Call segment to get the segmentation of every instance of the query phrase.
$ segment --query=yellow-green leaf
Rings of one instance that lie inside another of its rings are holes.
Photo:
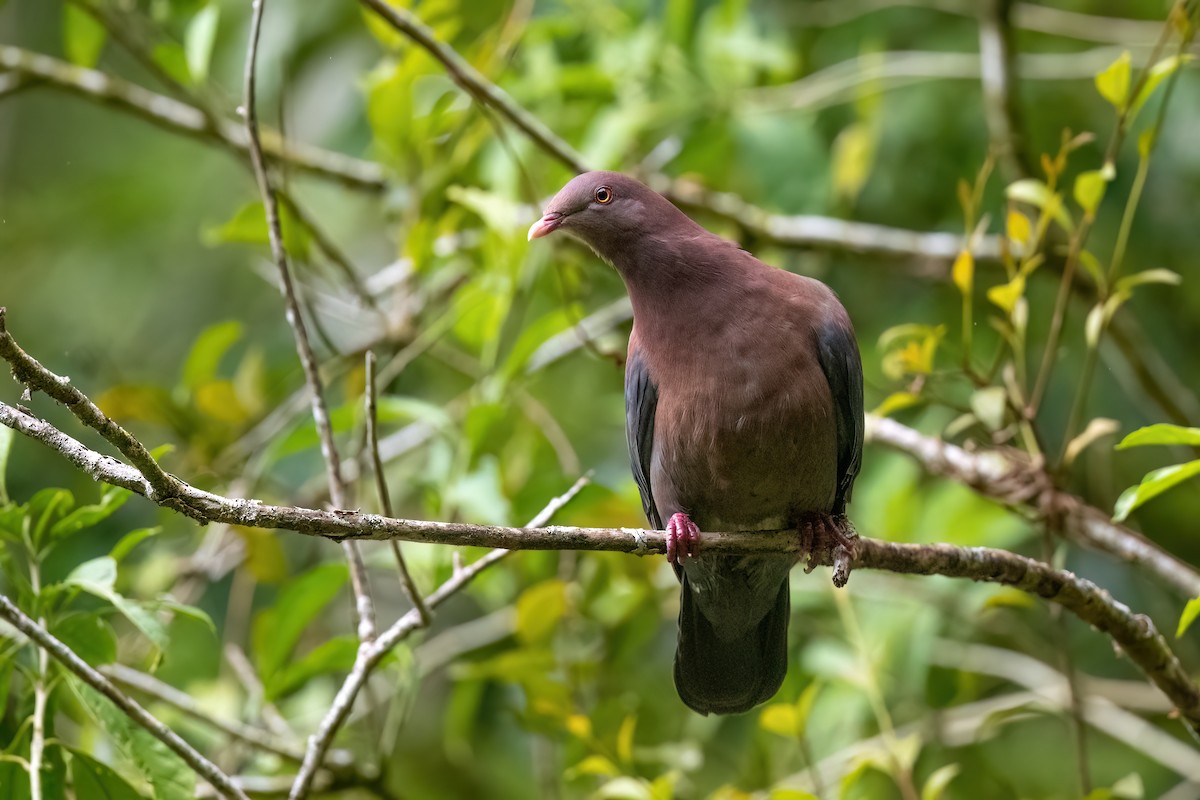
[[[1074,197],[1076,201],[1088,216],[1093,216],[1103,197],[1107,183],[1099,169],[1080,173],[1077,177],[1074,184]]]
[[[990,301],[1008,314],[1011,314],[1018,301],[1023,295],[1025,287],[1025,274],[1018,274],[1009,283],[987,289],[987,296]]]
[[[1180,285],[1182,278],[1179,274],[1169,270],[1160,268],[1148,270],[1133,274],[1120,279],[1116,282],[1115,287],[1118,291],[1128,291],[1139,285],[1150,284]]]
[[[1103,306],[1098,304],[1090,310],[1085,323],[1085,337],[1088,347],[1094,349],[1098,344],[1106,322]]]
[[[1178,70],[1181,66],[1194,58],[1191,54],[1177,54],[1165,58],[1156,63],[1149,71],[1130,107],[1131,117],[1137,114],[1162,81]]]
[[[1131,65],[1131,56],[1129,51],[1125,51],[1110,65],[1095,76],[1095,84],[1102,97],[1115,107],[1119,111],[1124,111],[1127,106],[1130,85]]]
[[[952,281],[963,295],[970,295],[972,291],[975,266],[974,257],[970,251],[964,249],[957,256],[952,267]]]
[[[1162,423],[1141,428],[1128,434],[1115,448],[1124,449],[1137,446],[1156,445],[1180,445],[1200,447],[1200,428],[1186,427]]]
[[[984,426],[992,431],[999,430],[1004,424],[1007,398],[1006,388],[994,386],[981,389],[973,393],[970,399],[971,410]]]
[[[1200,615],[1200,596],[1192,599],[1186,604],[1179,621],[1176,633],[1176,638],[1181,638],[1186,632],[1190,626]]]
[[[774,703],[764,708],[760,715],[759,726],[764,730],[787,738],[796,737],[798,728],[796,708],[792,704],[786,703]]]
[[[189,72],[193,81],[200,84],[207,79],[212,52],[216,37],[220,8],[217,3],[210,3],[195,14],[187,28],[184,39],[185,53]]]
[[[609,759],[600,755],[590,755],[566,771],[566,776],[569,780],[582,775],[605,776],[612,777],[620,774],[619,768]]]
[[[1019,245],[1023,252],[1029,243],[1032,233],[1032,227],[1029,218],[1021,212],[1014,210],[1010,210],[1007,216],[1006,225],[1007,237],[1015,244]]]
[[[1065,230],[1069,232],[1073,230],[1073,223],[1063,204],[1061,195],[1051,190],[1044,181],[1033,179],[1023,179],[1014,182],[1006,188],[1006,197],[1012,201],[1029,204],[1041,210],[1045,216],[1054,220]]]
[[[960,773],[960,766],[956,764],[948,764],[934,771],[926,780],[922,788],[921,800],[940,800],[947,786]]]
[[[878,416],[886,417],[898,411],[921,404],[924,401],[920,395],[906,391],[895,392],[890,395],[874,409],[873,413]]]
[[[634,737],[637,718],[635,714],[630,714],[623,720],[618,732],[616,740],[616,752],[621,762],[625,764],[632,764]]]
[[[1091,420],[1084,430],[1070,441],[1065,451],[1063,462],[1065,467],[1071,465],[1084,450],[1098,439],[1116,432],[1120,427],[1118,422],[1112,419],[1099,417]]]
[[[68,59],[73,63],[85,67],[93,67],[99,59],[107,38],[107,31],[97,20],[80,7],[72,3],[67,3],[64,8],[63,25],[64,48]]]
[[[840,131],[833,144],[831,169],[833,189],[838,197],[852,202],[858,195],[869,176],[874,159],[876,141],[877,137],[872,126],[862,122],[857,122]]]
[[[1114,520],[1123,521],[1134,510],[1155,497],[1183,482],[1200,475],[1200,459],[1192,461],[1155,470],[1147,474],[1138,485],[1128,488],[1117,500],[1114,510]]]
[[[526,589],[519,598],[516,605],[517,618],[516,631],[518,638],[527,643],[543,642],[552,635],[567,609],[566,583],[558,579],[550,579]]]

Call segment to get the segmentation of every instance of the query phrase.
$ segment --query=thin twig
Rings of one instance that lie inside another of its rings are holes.
[[[393,510],[380,455],[377,431],[376,384],[376,362],[374,352],[369,349],[365,355],[365,377],[366,431],[367,447],[370,457],[381,510],[386,517],[393,517]],[[392,540],[391,545],[404,592],[418,613],[422,627],[428,627],[431,619],[430,613],[410,573],[398,541]]]
[[[250,146],[243,125],[225,119],[214,128],[202,110],[190,105],[97,70],[87,69],[44,55],[9,45],[0,45],[0,67],[95,101],[105,103],[173,131],[220,144],[243,154]],[[276,131],[264,130],[262,136],[264,153],[271,159],[285,161],[295,168],[357,188],[378,191],[385,187],[385,170],[380,164],[359,159],[302,143],[284,141]]]
[[[312,779],[323,760],[334,736],[344,723],[358,694],[373,671],[392,648],[422,625],[418,610],[414,608],[402,617],[373,642],[365,643],[359,648],[353,668],[338,692],[317,733],[310,737],[305,759],[289,794],[290,800],[302,800],[308,793]],[[455,571],[451,577],[426,598],[427,607],[433,609],[462,589],[480,573],[505,557],[511,550],[496,548],[471,564]],[[531,531],[543,526],[589,482],[589,476],[584,475],[563,494],[553,499],[530,521],[525,529]]]
[[[295,292],[283,239],[277,196],[270,182],[259,136],[256,103],[256,69],[258,45],[265,0],[254,0],[244,73],[244,114],[249,153],[265,211],[273,259],[279,272],[280,284],[285,303],[287,320],[292,330],[297,351],[310,389],[313,420],[319,436],[322,454],[326,465],[331,501],[336,508],[345,508],[347,504],[346,491],[340,471],[340,461],[324,396],[318,364],[310,343]],[[374,614],[365,565],[357,544],[346,542],[343,547],[350,566],[352,588],[355,596],[359,639],[367,642],[375,636]]]
[[[120,690],[104,676],[84,661],[68,647],[26,615],[4,595],[0,595],[0,615],[85,683],[103,695],[131,719],[173,751],[198,775],[209,782],[226,797],[248,800],[246,796],[219,767],[209,761],[169,728]]]
[[[184,714],[227,735],[232,739],[243,743],[261,751],[275,754],[286,760],[299,763],[303,760],[303,750],[260,728],[238,721],[218,718],[207,711],[189,695],[149,675],[121,664],[116,663],[100,667],[100,672],[118,683],[172,706]],[[339,751],[334,758],[329,759],[335,768],[347,769],[353,766],[353,754]]]

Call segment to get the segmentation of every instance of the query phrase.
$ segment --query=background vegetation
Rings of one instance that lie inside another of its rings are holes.
[[[629,321],[619,278],[582,248],[564,241],[530,248],[523,234],[545,199],[572,175],[571,159],[656,180],[706,224],[775,264],[825,280],[843,297],[857,328],[867,374],[867,405],[909,427],[1013,460],[1033,492],[957,473],[888,441],[869,444],[850,515],[868,537],[1010,549],[1067,566],[1174,634],[1190,592],[1154,571],[1079,545],[1044,489],[1052,484],[1108,516],[1122,492],[1155,468],[1184,463],[1123,503],[1129,522],[1195,576],[1198,461],[1200,286],[1200,81],[1190,58],[1195,9],[1167,2],[975,3],[429,0],[409,6],[436,36],[578,153],[526,136],[505,111],[465,90],[432,54],[362,3],[270,1],[263,22],[257,107],[264,124],[314,148],[328,170],[304,169],[305,153],[276,161],[287,247],[323,374],[354,507],[379,511],[365,438],[363,352],[379,356],[379,432],[395,516],[519,526],[590,470],[593,479],[555,518],[578,526],[643,526],[625,451],[620,362]],[[1200,797],[1200,754],[1161,696],[1103,635],[1012,588],[863,571],[836,594],[823,571],[793,574],[792,671],[774,704],[738,718],[701,718],[683,708],[670,684],[677,588],[663,559],[570,551],[517,553],[438,607],[431,626],[397,644],[362,692],[316,785],[344,797],[804,797]],[[327,502],[328,484],[269,250],[261,200],[239,138],[250,4],[225,0],[11,0],[0,4],[0,302],[20,343],[158,451],[167,470],[211,492],[313,508]],[[319,538],[193,521],[94,483],[48,448],[0,428],[2,591],[249,789],[286,794],[307,736],[318,728],[358,650],[344,553]],[[31,748],[44,745],[41,797],[190,797],[197,790],[185,765],[11,628],[0,628],[0,795],[28,798]],[[381,628],[411,608],[386,543],[363,546]],[[426,594],[479,552],[405,543],[415,585]],[[10,382],[0,392],[92,446],[106,446],[53,403]],[[1121,436],[1152,423],[1171,446],[1114,450]],[[1200,662],[1196,628],[1171,643],[1193,676]],[[89,67],[177,103],[94,79]],[[179,688],[200,707],[191,715],[160,684]]]

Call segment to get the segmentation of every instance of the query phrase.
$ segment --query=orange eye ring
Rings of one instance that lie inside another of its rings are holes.
[[[608,204],[613,200],[614,195],[611,189],[607,186],[599,186],[594,193],[594,199],[601,204]]]

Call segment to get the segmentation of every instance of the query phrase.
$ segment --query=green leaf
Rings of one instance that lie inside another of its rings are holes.
[[[1074,184],[1074,199],[1089,217],[1094,216],[1095,212],[1103,198],[1107,183],[1102,173],[1097,170],[1080,173],[1077,177]]]
[[[195,606],[179,602],[169,597],[163,597],[146,606],[167,610],[179,617],[191,619],[205,626],[211,633],[216,634],[215,624],[207,612]]]
[[[495,233],[512,237],[521,234],[521,223],[520,206],[509,198],[477,188],[452,185],[446,188],[445,193],[447,199],[462,206],[480,217],[486,226]]]
[[[1130,84],[1131,66],[1131,54],[1126,50],[1109,66],[1095,76],[1095,84],[1101,96],[1119,111],[1123,111],[1127,108]]]
[[[1181,638],[1200,614],[1200,597],[1192,599],[1186,604],[1179,621],[1176,633],[1176,638]]]
[[[1155,284],[1178,285],[1182,282],[1182,277],[1173,271],[1165,269],[1152,269],[1126,276],[1116,281],[1115,288],[1119,291],[1129,291],[1137,286],[1147,284]]]
[[[526,644],[534,644],[544,642],[551,637],[568,608],[566,585],[561,579],[551,579],[527,588],[519,597],[516,604],[516,632],[519,639]]]
[[[81,658],[93,666],[115,662],[117,654],[117,642],[115,632],[105,619],[97,613],[90,612],[82,613],[78,612],[60,616],[49,627],[50,632],[65,644]]]
[[[767,800],[818,800],[817,796],[805,791],[794,789],[779,788],[777,789],[772,789]]]
[[[52,526],[50,533],[51,539],[60,539],[84,529],[92,527],[109,517],[122,507],[132,494],[129,490],[110,486],[103,490],[98,504],[77,507]]]
[[[185,388],[193,392],[201,386],[210,382],[216,378],[219,364],[231,347],[239,341],[243,334],[243,326],[239,321],[229,320],[209,326],[197,337],[184,364],[182,375],[182,383]]]
[[[64,50],[69,61],[80,66],[91,68],[95,66],[99,59],[107,38],[107,31],[97,20],[77,5],[68,2],[64,8],[63,26]]]
[[[124,535],[110,551],[109,556],[116,562],[120,562],[139,544],[147,538],[157,535],[162,531],[162,527],[154,527],[137,529]]]
[[[1089,348],[1094,349],[1098,346],[1105,324],[1104,305],[1097,304],[1091,308],[1085,322],[1085,339]]]
[[[82,563],[75,568],[59,586],[75,587],[107,601],[131,622],[160,652],[166,649],[168,639],[166,627],[147,606],[137,601],[126,598],[114,590],[117,573],[117,563],[112,557],[104,556]]]
[[[218,25],[220,6],[216,3],[210,3],[200,10],[189,23],[184,38],[185,53],[189,72],[194,82],[202,84],[207,78]]]
[[[27,514],[32,524],[32,539],[36,547],[40,547],[45,535],[51,528],[54,523],[60,519],[72,509],[75,501],[71,492],[65,489],[53,488],[48,488],[37,491],[27,504]]]
[[[936,769],[926,780],[921,790],[921,800],[940,800],[950,782],[960,773],[961,769],[958,764],[949,764]]]
[[[6,426],[0,426],[0,506],[8,505],[10,501],[7,489],[7,484],[6,480],[7,468],[12,443],[14,439],[14,431]]]
[[[121,750],[136,766],[153,789],[155,800],[191,800],[195,795],[195,775],[182,759],[147,731],[136,724],[101,694],[73,676],[66,678],[69,686],[95,720]]]
[[[174,42],[164,42],[155,45],[151,52],[151,58],[168,76],[178,83],[186,85],[190,82],[191,78],[188,68],[186,54],[182,46]]]
[[[1138,429],[1130,433],[1116,445],[1116,449],[1125,449],[1133,447],[1151,445],[1175,445],[1200,446],[1200,428],[1183,427],[1171,424],[1160,423]]]
[[[265,212],[261,202],[251,202],[241,207],[231,220],[222,225],[208,227],[203,234],[203,241],[210,246],[226,243],[240,243],[258,245],[269,245],[270,241]],[[279,205],[280,224],[285,248],[291,257],[301,259],[308,258],[309,237],[306,230],[295,221],[286,205]]]
[[[1123,521],[1134,510],[1155,497],[1183,482],[1200,474],[1200,459],[1192,461],[1163,468],[1148,473],[1139,484],[1126,490],[1117,500],[1114,510],[1114,520]]]
[[[1134,117],[1141,109],[1158,86],[1168,77],[1179,69],[1183,64],[1193,60],[1193,56],[1188,54],[1170,56],[1161,60],[1151,68],[1136,96],[1130,106],[1130,118]]]
[[[300,659],[291,661],[272,677],[265,687],[267,698],[273,700],[280,698],[305,685],[312,677],[335,672],[346,672],[351,669],[356,659],[358,648],[357,638],[353,636],[340,636],[323,642]]]
[[[304,630],[312,621],[338,594],[347,580],[348,572],[345,564],[330,563],[320,565],[293,580],[280,591],[273,606],[259,613],[254,621],[253,630],[254,656],[261,677],[266,680],[280,670],[292,652]]]
[[[1024,179],[1013,182],[1006,189],[1006,195],[1009,200],[1029,204],[1039,209],[1046,215],[1052,218],[1067,232],[1073,231],[1073,222],[1063,204],[1061,195],[1051,190],[1045,182],[1037,179]]]
[[[1119,423],[1113,419],[1098,417],[1092,419],[1083,431],[1071,440],[1065,450],[1063,460],[1063,466],[1070,466],[1084,450],[1100,438],[1114,433],[1119,430]]]
[[[145,800],[144,796],[135,789],[118,773],[106,765],[79,750],[70,747],[71,759],[70,775],[76,798],[95,798],[99,800]]]

